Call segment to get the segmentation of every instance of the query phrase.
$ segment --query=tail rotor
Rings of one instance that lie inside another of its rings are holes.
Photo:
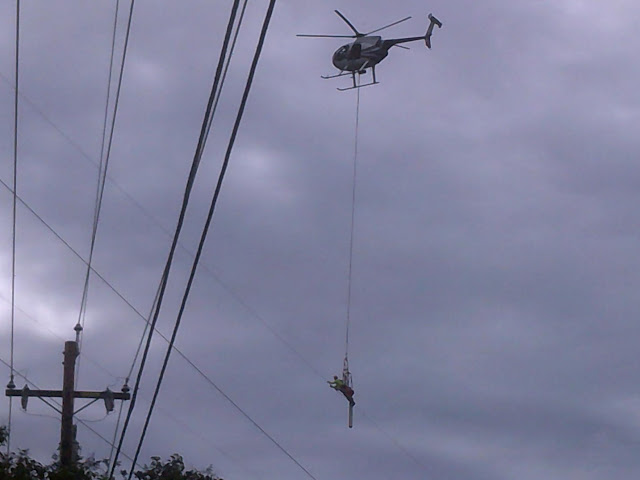
[[[425,43],[426,45],[430,50],[431,46],[431,37],[433,30],[434,26],[437,25],[439,29],[440,28],[442,27],[442,23],[436,17],[429,13],[428,18],[430,19],[430,23],[426,33],[425,36]]]

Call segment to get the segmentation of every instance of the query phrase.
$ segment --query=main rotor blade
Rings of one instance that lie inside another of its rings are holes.
[[[295,36],[299,37],[303,37],[324,38],[354,38],[357,36],[353,35],[323,35],[303,34],[298,34]]]
[[[366,35],[370,35],[370,34],[378,32],[382,30],[398,24],[403,22],[412,18],[413,17],[409,16],[407,17],[392,23],[380,28],[376,29],[365,34]]]
[[[396,44],[392,46],[396,47],[401,48],[403,49],[410,50],[410,48],[402,45]]]
[[[356,37],[360,37],[365,35],[361,33],[351,24],[351,23],[346,17],[337,10],[335,10],[335,13],[353,30],[356,35]]]

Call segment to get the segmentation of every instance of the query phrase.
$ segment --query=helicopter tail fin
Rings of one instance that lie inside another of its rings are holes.
[[[436,17],[429,13],[428,18],[430,19],[430,23],[426,33],[425,36],[425,43],[428,48],[431,48],[431,36],[433,31],[434,25],[437,25],[439,29],[440,28],[442,27],[442,23]]]

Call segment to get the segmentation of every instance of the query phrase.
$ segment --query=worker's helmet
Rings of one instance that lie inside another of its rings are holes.
[[[337,375],[334,375],[334,379],[338,379]]]

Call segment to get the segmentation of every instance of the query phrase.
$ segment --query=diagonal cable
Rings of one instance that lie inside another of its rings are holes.
[[[117,86],[114,103],[114,108],[109,131],[107,147],[105,152],[105,142],[109,100],[111,87],[111,80],[113,68],[113,60],[115,45],[119,0],[116,2],[116,9],[114,21],[110,62],[109,78],[107,88],[107,96],[105,110],[103,131],[97,190],[89,258],[89,265],[86,272],[80,311],[78,321],[76,328],[79,334],[83,327],[86,309],[90,275],[91,270],[90,266],[92,262],[104,191],[107,171],[109,163],[111,148],[117,115],[124,71],[130,35],[135,0],[131,1],[129,12],[121,62]],[[79,342],[79,347],[81,350],[82,337],[78,334]],[[80,364],[76,367],[78,373]],[[78,374],[76,374],[76,383],[78,380]]]
[[[18,103],[19,69],[20,9],[20,0],[16,0],[16,4],[15,67],[15,77],[14,112],[13,179],[12,223],[12,251],[11,284],[11,321],[10,344],[10,380],[6,388],[15,388],[14,378],[15,322],[15,277],[16,255],[16,222],[17,188],[18,148]],[[7,441],[6,443],[7,453],[10,453],[11,443],[11,437],[13,402],[13,396],[9,400],[8,425]]]
[[[360,88],[356,88],[356,106],[355,129],[355,139],[354,144],[352,194],[351,203],[351,214],[350,235],[349,248],[347,300],[346,329],[345,352],[345,361],[348,366],[348,360],[349,338],[351,314],[352,286],[352,273],[353,257],[354,235],[356,200],[357,170],[358,146],[359,121],[360,99]]]
[[[153,335],[161,307],[173,259],[185,216],[191,192],[195,179],[204,147],[206,143],[206,133],[216,94],[219,85],[223,67],[238,7],[239,0],[234,0],[220,55],[199,138],[185,189],[181,210],[172,243],[161,279],[161,286],[156,307],[150,327],[148,336],[132,395],[129,407],[112,466],[110,476],[113,476],[119,453],[123,443],[136,401],[138,391]]]
[[[168,363],[170,355],[183,315],[199,261],[210,226],[235,141],[237,135],[262,49],[276,0],[271,0],[268,7],[258,43],[236,119],[230,138],[222,167],[213,197],[189,278],[183,297],[170,342],[165,357],[156,387],[134,458],[136,461],[140,452]],[[241,412],[290,459],[311,478],[315,480],[315,477],[278,442],[253,420],[218,387],[211,382],[214,387]],[[129,473],[129,480],[132,478],[132,473]]]

